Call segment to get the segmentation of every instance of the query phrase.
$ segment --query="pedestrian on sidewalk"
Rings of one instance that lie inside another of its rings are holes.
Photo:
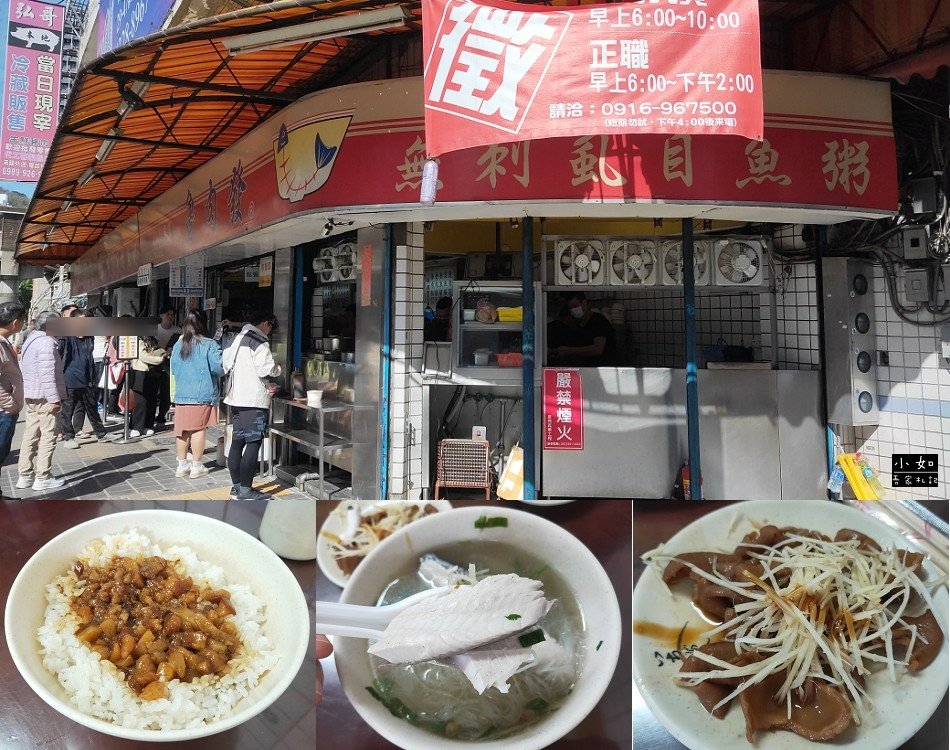
[[[62,478],[52,476],[51,471],[56,439],[59,433],[59,414],[62,402],[67,395],[62,362],[56,339],[46,334],[47,321],[60,316],[47,310],[34,319],[34,328],[23,344],[20,364],[24,382],[24,394],[26,418],[19,458],[17,488],[24,489],[31,487],[37,491],[57,489],[66,483]]]
[[[159,346],[169,353],[183,330],[176,325],[177,312],[173,304],[166,304],[162,309],[160,315],[160,321],[154,334]],[[165,359],[158,372],[159,379],[158,412],[154,420],[156,431],[165,430],[167,415],[171,407],[170,374],[169,361]]]
[[[26,307],[16,302],[7,302],[0,305],[0,464],[4,463],[10,452],[18,416],[24,405],[23,380],[18,358],[10,341],[22,330],[26,315]]]
[[[167,351],[159,345],[155,337],[149,336],[139,340],[139,357],[133,361],[127,376],[131,376],[130,387],[134,394],[134,403],[132,411],[130,437],[150,436],[154,434],[156,406],[158,402],[162,372],[162,366],[167,360]]]
[[[197,311],[191,311],[184,321],[182,335],[174,345],[171,356],[171,369],[175,382],[175,397],[174,426],[178,464],[175,473],[176,477],[197,478],[208,474],[209,470],[203,463],[207,427],[217,424],[218,418],[217,408],[218,394],[217,379],[222,373],[222,353],[219,344],[209,337],[206,324]],[[190,449],[192,458],[190,465],[187,457]]]
[[[64,448],[79,449],[78,436],[81,432],[86,418],[88,418],[94,434],[88,439],[93,442],[105,438],[106,431],[98,412],[95,388],[96,380],[96,365],[94,355],[94,336],[69,336],[60,339],[59,344],[63,365],[67,397],[62,401],[61,420],[61,429],[64,439]],[[87,309],[78,308],[72,311],[71,319],[93,317]]]
[[[266,379],[281,375],[281,367],[274,361],[268,339],[277,326],[277,320],[272,311],[258,311],[251,314],[248,322],[223,354],[223,369],[228,378],[227,390],[224,400],[231,408],[231,445],[228,455],[228,467],[232,482],[231,499],[268,499],[268,495],[253,489],[252,484],[262,443],[268,432],[270,398],[278,386]]]

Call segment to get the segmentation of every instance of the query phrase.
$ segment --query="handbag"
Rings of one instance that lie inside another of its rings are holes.
[[[130,390],[127,394],[124,390],[119,394],[118,401],[118,405],[120,410],[127,413],[134,410],[136,398],[134,392]]]
[[[238,351],[244,339],[244,334],[242,331],[230,345],[228,349],[234,348],[234,356],[230,368],[223,365],[222,388],[221,394],[222,398],[226,398],[230,392],[233,385],[233,373],[236,366]]]

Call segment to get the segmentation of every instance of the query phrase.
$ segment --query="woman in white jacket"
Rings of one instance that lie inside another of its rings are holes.
[[[266,378],[279,377],[282,368],[274,361],[268,341],[278,322],[271,311],[258,311],[251,315],[248,322],[223,353],[222,359],[223,369],[228,379],[224,402],[230,406],[232,432],[231,445],[228,455],[228,467],[232,482],[231,497],[235,499],[268,499],[268,495],[253,489],[252,483],[256,470],[260,448],[269,428],[269,409],[271,396],[278,386],[267,382]]]

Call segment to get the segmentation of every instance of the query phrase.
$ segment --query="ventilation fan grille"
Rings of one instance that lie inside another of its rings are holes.
[[[681,242],[671,242],[663,247],[661,254],[661,264],[662,284],[672,286],[683,286],[683,280],[683,254]],[[704,240],[694,242],[694,285],[699,286],[706,286],[710,284],[712,253],[712,247],[710,242]]]
[[[645,241],[619,241],[610,243],[609,249],[610,265],[610,282],[614,285],[645,286],[652,286],[657,283],[659,274],[659,255],[656,243]]]
[[[605,254],[601,241],[585,240],[557,242],[555,246],[555,266],[556,284],[561,285],[600,285],[604,283],[605,269]]]
[[[721,243],[717,249],[715,269],[717,285],[724,286],[759,286],[763,284],[765,279],[765,251],[761,242],[757,240],[733,239]]]

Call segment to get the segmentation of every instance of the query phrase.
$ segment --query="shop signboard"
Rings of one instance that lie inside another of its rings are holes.
[[[543,414],[542,418],[543,450],[584,450],[584,410],[581,375],[578,369],[546,368],[543,370],[542,389]]]
[[[273,257],[271,256],[260,259],[259,269],[258,286],[262,288],[269,287],[272,285],[273,266]]]
[[[629,134],[550,138],[454,151],[439,157],[437,203],[444,216],[470,215],[473,203],[512,201],[542,213],[550,202],[571,203],[581,215],[604,215],[604,204],[616,204],[616,216],[651,216],[659,204],[667,215],[746,221],[764,220],[793,223],[893,216],[898,203],[896,156],[890,112],[890,90],[887,82],[779,71],[764,72],[766,111],[764,140],[754,142],[740,136]],[[426,157],[421,78],[369,82],[303,97],[176,185],[71,265],[76,292],[88,291],[133,274],[141,263],[169,263],[185,254],[238,241],[254,243],[257,231],[295,215],[326,214],[341,206],[373,218],[388,208],[418,210],[423,167]],[[284,151],[313,155],[320,145],[324,152],[321,159],[290,159]],[[372,257],[360,254],[358,262],[363,270]],[[285,179],[289,191],[274,190]]]
[[[169,297],[202,297],[204,293],[204,260],[201,254],[176,261],[170,264]]]
[[[137,274],[137,286],[140,287],[150,286],[153,278],[153,265],[149,262],[148,264],[144,264],[138,267]]]
[[[260,270],[258,265],[244,266],[244,283],[258,283],[260,278]]]
[[[102,56],[111,50],[125,45],[136,39],[144,37],[163,27],[170,10],[175,3],[174,0],[102,0],[99,5],[96,22],[97,28],[98,56]]]
[[[760,52],[758,0],[656,0],[598,5],[542,7],[495,0],[423,0],[424,96],[427,156],[480,146],[555,137],[630,134],[738,135],[756,141],[763,137],[763,100]]]
[[[0,122],[0,157],[2,161],[0,179],[24,182],[38,182],[59,120],[61,61],[65,7],[43,2],[12,0],[3,4],[3,15],[7,15],[7,23],[3,25],[3,87],[2,118]]]

